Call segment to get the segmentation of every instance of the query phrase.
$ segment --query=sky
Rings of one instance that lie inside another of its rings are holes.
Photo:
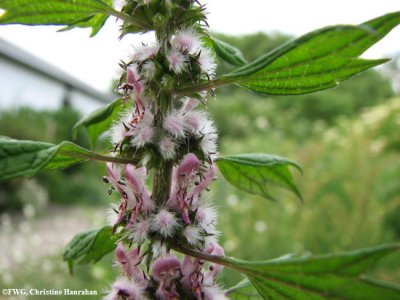
[[[333,1],[313,0],[245,0],[204,0],[208,8],[208,23],[213,31],[227,34],[238,35],[259,32],[280,32],[298,36],[319,28],[330,25],[343,24],[357,24],[390,12],[400,10],[400,0],[381,0],[377,1],[367,0],[337,0]],[[18,25],[0,26],[0,37],[23,48],[29,52],[101,91],[108,92],[112,79],[117,77],[119,60],[126,58],[133,52],[133,47],[136,43],[149,41],[152,37],[144,35],[130,35],[119,41],[118,36],[118,25],[114,19],[109,19],[105,26],[95,38],[89,38],[90,30],[86,29],[75,29],[71,31],[60,33],[56,32],[58,27],[50,26],[24,26]],[[383,40],[366,53],[363,57],[372,58],[378,58],[387,57],[400,50],[400,27],[393,31]]]

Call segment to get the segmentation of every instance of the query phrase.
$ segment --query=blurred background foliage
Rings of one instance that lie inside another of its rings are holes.
[[[278,202],[269,202],[257,196],[250,196],[230,186],[221,177],[206,197],[215,198],[220,213],[219,226],[222,233],[222,243],[228,255],[244,259],[264,259],[276,257],[286,253],[314,253],[335,252],[400,240],[400,134],[400,99],[392,89],[393,82],[380,72],[373,70],[364,73],[333,89],[313,94],[293,97],[276,97],[259,95],[236,87],[229,87],[218,90],[216,99],[211,99],[208,105],[220,131],[220,152],[224,154],[263,152],[284,156],[301,164],[305,174],[294,174],[303,196],[304,204],[283,191],[276,190]],[[21,179],[0,183],[0,207],[2,224],[0,234],[10,234],[11,230],[21,230],[17,223],[27,217],[32,223],[37,218],[56,216],[60,214],[65,216],[64,223],[86,221],[81,227],[104,224],[105,220],[104,208],[111,201],[100,179],[105,172],[102,164],[89,163],[66,170],[43,173],[33,179]],[[2,286],[22,286],[28,284],[37,288],[93,288],[102,291],[115,275],[109,268],[112,256],[90,268],[80,267],[72,279],[57,255],[29,260],[31,267],[22,271],[17,267],[24,259],[8,263],[0,280]],[[78,113],[68,108],[50,112],[34,111],[27,107],[16,111],[0,112],[0,134],[22,139],[31,139],[56,143],[71,138],[70,130],[79,117]],[[259,33],[241,37],[217,36],[241,49],[249,61],[291,38],[284,35]],[[400,282],[399,254],[395,254],[386,259],[371,272],[387,280]],[[228,271],[222,276],[227,285],[235,283],[240,277]],[[233,67],[221,63],[220,73],[229,72]],[[78,144],[87,145],[87,138],[83,135],[78,137]],[[71,207],[80,209],[68,221]],[[49,207],[58,208],[48,213]]]

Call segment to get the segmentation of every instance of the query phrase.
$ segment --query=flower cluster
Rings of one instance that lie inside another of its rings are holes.
[[[217,149],[216,143],[217,137],[217,131],[209,115],[198,107],[204,100],[204,95],[199,94],[197,98],[174,96],[172,100],[173,105],[162,117],[162,125],[156,124],[160,103],[159,99],[162,88],[171,88],[171,82],[179,84],[201,80],[205,78],[209,79],[214,76],[215,66],[214,60],[208,48],[202,46],[200,39],[195,33],[193,29],[186,29],[179,32],[169,40],[167,49],[162,49],[158,43],[136,47],[132,61],[125,65],[125,71],[121,79],[118,90],[122,93],[126,100],[133,99],[134,109],[128,109],[122,113],[120,119],[114,123],[111,129],[111,140],[115,147],[121,149],[125,144],[137,150],[144,148],[156,150],[165,160],[173,160],[185,153],[189,143],[197,148],[207,158],[211,161],[215,157]]]
[[[145,185],[146,169],[142,167],[126,166],[124,171],[120,165],[108,163],[107,168],[108,176],[103,180],[111,184],[111,189],[118,191],[121,196],[121,202],[118,212],[112,222],[114,227],[122,224],[126,239],[138,246],[131,250],[126,250],[121,242],[117,246],[115,254],[116,262],[122,269],[123,273],[112,286],[112,290],[105,299],[109,300],[126,299],[158,299],[162,300],[181,299],[212,300],[225,299],[224,293],[215,282],[216,277],[222,267],[215,264],[205,265],[203,261],[185,256],[182,261],[170,254],[168,246],[177,242],[181,245],[185,245],[209,255],[223,255],[224,251],[217,242],[218,233],[215,227],[216,223],[216,210],[201,199],[201,194],[207,188],[214,178],[215,170],[212,164],[208,164],[205,169],[201,171],[201,163],[194,154],[188,153],[173,170],[172,188],[168,201],[161,207],[156,207]],[[151,266],[149,274],[145,273],[141,267],[146,259]],[[147,248],[147,251],[141,252],[141,248]]]
[[[116,264],[122,268],[123,272],[113,285],[111,290],[104,300],[148,300],[152,299],[169,300],[181,299],[206,300],[222,300],[227,299],[224,292],[216,283],[216,276],[222,270],[222,266],[213,263],[205,264],[202,260],[188,256],[184,256],[182,261],[172,254],[166,253],[156,258],[151,264],[149,275],[148,275],[140,269],[141,255],[140,248],[136,248],[130,251],[125,249],[120,242],[117,247],[115,254],[116,260]],[[217,243],[211,242],[204,248],[203,253],[211,255],[224,255],[224,251]]]
[[[129,22],[124,22],[121,29],[121,34],[122,36],[129,33],[138,33],[147,32],[150,30],[174,32],[181,28],[190,27],[197,23],[205,20],[204,5],[201,5],[198,0],[114,0],[114,7],[118,10],[125,14],[132,16],[134,20],[138,20],[132,24]]]
[[[126,158],[135,157],[139,163],[123,165],[107,163],[106,167],[108,175],[103,178],[104,182],[111,185],[110,192],[116,191],[120,196],[120,204],[110,212],[110,223],[121,238],[115,252],[116,264],[122,268],[122,274],[113,285],[106,300],[129,299],[157,299],[162,300],[183,299],[208,300],[227,299],[216,283],[216,277],[222,267],[215,264],[206,264],[201,259],[185,256],[181,261],[171,253],[171,249],[182,246],[208,255],[223,255],[224,251],[218,243],[218,232],[216,228],[216,210],[203,196],[216,176],[214,163],[217,153],[217,131],[211,118],[202,108],[207,95],[201,93],[184,96],[171,92],[177,86],[207,81],[214,77],[216,65],[209,49],[203,45],[199,28],[189,26],[169,35],[155,43],[135,47],[131,61],[121,64],[123,71],[117,90],[121,93],[128,107],[113,125],[110,131],[115,155]],[[154,187],[160,179],[166,181],[165,195],[158,199],[160,193],[154,192]],[[155,171],[164,168],[170,174],[156,180],[154,176],[161,176]],[[149,192],[147,177],[153,175],[153,192]],[[127,244],[136,246],[126,250]]]

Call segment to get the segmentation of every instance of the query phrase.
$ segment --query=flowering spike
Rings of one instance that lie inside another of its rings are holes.
[[[114,154],[125,158],[136,157],[141,167],[128,163],[123,171],[119,165],[107,164],[108,175],[103,181],[111,184],[111,189],[119,192],[122,198],[117,211],[114,207],[110,221],[122,236],[122,241],[137,245],[131,250],[126,250],[120,242],[115,249],[116,264],[121,267],[123,274],[112,287],[108,300],[139,299],[175,300],[180,299],[213,300],[226,299],[214,281],[221,267],[214,264],[205,264],[202,260],[184,257],[183,262],[169,253],[171,247],[178,241],[191,249],[214,255],[224,254],[217,241],[216,218],[215,208],[203,202],[202,194],[209,186],[215,175],[213,163],[217,153],[217,132],[210,116],[198,106],[206,103],[207,92],[200,92],[191,98],[170,93],[177,85],[187,85],[208,80],[214,76],[215,70],[214,58],[210,51],[202,45],[203,36],[197,25],[185,23],[169,27],[168,34],[160,32],[159,39],[156,43],[136,46],[129,62],[120,64],[123,71],[118,90],[126,101],[131,98],[135,107],[123,113],[111,127],[111,142],[119,152]],[[154,0],[141,0],[135,2],[136,7],[132,15],[153,8]],[[175,6],[175,2],[169,0],[160,2],[168,18]],[[148,169],[153,176],[152,195],[146,188]],[[123,13],[131,13],[132,8],[129,1],[119,5]],[[190,8],[202,11],[203,7],[195,1],[188,1]],[[145,253],[140,253],[140,245],[146,247]],[[148,271],[141,271],[142,260]],[[163,28],[164,24],[155,26]]]

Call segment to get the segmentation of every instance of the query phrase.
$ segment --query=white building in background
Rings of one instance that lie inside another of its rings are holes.
[[[7,110],[25,106],[40,110],[54,110],[68,104],[82,113],[86,114],[116,98],[116,95],[102,93],[51,65],[4,40],[0,38],[0,110]]]

